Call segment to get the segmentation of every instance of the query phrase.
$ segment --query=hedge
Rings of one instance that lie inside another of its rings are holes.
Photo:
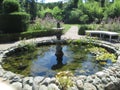
[[[42,31],[28,32],[19,33],[9,34],[0,34],[0,43],[5,43],[9,42],[18,41],[18,40],[26,38],[27,39],[39,37],[48,36],[52,36],[57,34],[61,32],[54,30],[45,30],[47,31]]]
[[[79,35],[85,35],[85,31],[88,30],[94,30],[88,25],[81,25],[78,32]]]
[[[15,33],[22,32],[26,30],[27,30],[29,23],[30,18],[29,14],[17,12],[17,13],[8,14],[4,14],[0,15],[0,31],[2,31],[4,33]]]
[[[4,14],[5,13],[10,13],[15,12],[19,12],[20,8],[20,4],[19,4],[18,0],[4,0],[2,4]]]

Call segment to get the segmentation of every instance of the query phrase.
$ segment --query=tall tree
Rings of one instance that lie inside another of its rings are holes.
[[[3,0],[0,0],[0,14],[2,11],[2,4]]]
[[[105,0],[101,0],[100,3],[101,1],[101,7],[104,7],[105,5]]]
[[[36,0],[31,0],[30,5],[30,10],[31,20],[35,20],[37,13],[37,5],[35,1]]]
[[[35,20],[37,13],[37,4],[36,0],[25,0],[25,11],[31,15],[31,20]]]
[[[52,13],[56,20],[57,19],[59,21],[63,20],[62,19],[62,11],[57,5],[55,8],[54,6]]]

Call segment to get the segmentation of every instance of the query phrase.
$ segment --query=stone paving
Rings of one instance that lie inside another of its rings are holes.
[[[120,90],[120,57],[119,55],[117,63],[113,64],[113,66],[111,66],[102,71],[100,71],[94,74],[95,75],[87,76],[82,75],[75,77],[73,77],[74,86],[73,86],[66,90]],[[45,77],[38,76],[34,77],[28,76],[29,77],[24,77],[21,75],[17,75],[9,71],[6,71],[2,69],[1,64],[0,65],[0,84],[1,86],[1,82],[7,83],[9,84],[18,90],[63,90],[59,88],[59,83],[57,82],[55,77],[50,78],[50,77],[45,78]],[[76,33],[78,33],[78,27],[76,26],[72,26],[68,32],[64,35],[63,34],[62,39],[74,39],[85,38],[85,36],[80,36]],[[16,47],[19,43],[20,45],[21,41],[17,41],[17,42],[6,44],[0,44],[0,48],[1,52],[0,54],[3,52],[1,51],[9,52],[9,49],[12,47]],[[32,41],[37,42],[43,42],[52,41],[56,40],[56,37],[54,36],[50,37],[46,37],[38,38],[33,39],[25,40],[25,42],[29,42],[28,43]],[[115,44],[108,42],[102,41],[102,43],[106,43],[108,45],[117,46],[115,47],[120,47],[120,43],[113,43]],[[6,90],[8,89],[3,88]],[[1,54],[0,57],[1,59]],[[0,89],[1,90],[1,87]]]

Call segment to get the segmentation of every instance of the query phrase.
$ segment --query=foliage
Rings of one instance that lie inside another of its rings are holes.
[[[20,6],[18,1],[16,0],[4,0],[2,5],[3,7],[3,12],[6,13],[18,12],[20,10]]]
[[[22,12],[26,12],[30,14],[30,18],[33,24],[33,20],[35,20],[37,15],[37,4],[36,0],[20,0],[19,3],[20,1],[21,10]]]
[[[3,0],[0,0],[0,13],[2,13],[2,4]]]
[[[55,24],[56,26],[56,22],[53,18],[47,17],[43,19],[41,19],[35,20],[37,21],[33,24],[30,24],[30,26],[28,30],[30,31],[34,31],[37,30],[37,31],[41,30],[45,31],[43,30],[50,30],[55,27],[56,27]]]
[[[35,1],[36,0],[31,0],[29,3],[30,6],[29,9],[30,7],[29,11],[27,11],[31,16],[31,20],[35,20],[37,13],[37,5]]]
[[[89,48],[88,51],[94,54],[95,54],[96,58],[97,61],[100,62],[105,61],[106,63],[107,60],[111,60],[111,62],[116,62],[116,58],[115,54],[110,53],[106,50],[103,48],[98,47],[100,48],[97,47],[91,47],[93,48]]]
[[[103,10],[99,5],[99,3],[95,2],[88,2],[90,3],[86,3],[83,8],[83,11],[86,16],[87,14],[89,18],[89,22],[94,22],[95,20],[96,24],[98,22],[100,22],[100,21],[103,17]]]
[[[44,8],[46,9],[42,8],[41,9],[38,13],[38,16],[41,18],[45,18],[46,16],[46,14],[51,14],[51,16],[52,16],[57,20],[61,21],[63,19],[62,16],[63,16],[62,11],[58,6],[55,6],[52,10],[49,8]]]
[[[23,9],[20,11],[25,11],[30,14],[31,14],[31,18],[35,19],[36,15],[41,18],[44,18],[47,12],[48,13],[49,13],[57,19],[60,20],[64,21],[66,23],[91,23],[96,22],[94,23],[99,23],[103,20],[101,19],[114,18],[120,16],[120,10],[119,12],[120,6],[120,1],[118,0],[113,1],[115,2],[111,2],[108,0],[85,0],[85,3],[84,0],[68,0],[68,2],[64,3],[60,2],[52,3],[38,3],[34,1],[36,0],[20,0],[21,8]]]
[[[26,30],[27,30],[29,23],[29,15],[25,13],[21,12],[13,12],[15,13],[7,14],[0,15],[0,31],[1,29],[3,33],[15,33],[22,32]]]
[[[81,18],[79,18],[81,23],[87,23],[89,20],[89,16],[86,14],[84,14],[79,17]]]
[[[79,23],[80,22],[79,17],[82,12],[80,10],[76,9],[75,10],[71,10],[69,16],[68,15],[69,19],[68,21],[70,22],[68,23]]]
[[[29,31],[20,33],[16,33],[12,34],[14,33],[10,34],[0,34],[0,43],[4,43],[13,41],[17,41],[20,39],[18,38],[24,39],[24,38],[28,39],[33,38],[47,36],[52,36],[57,34],[58,33],[60,32],[56,30],[37,30],[35,31]]]
[[[81,25],[78,32],[79,35],[85,35],[85,30],[93,30],[91,29],[93,28],[88,25]]]
[[[114,2],[114,3],[110,5],[105,8],[105,13],[104,11],[105,14],[105,18],[112,18],[119,17],[120,15],[120,10],[119,12],[120,8],[120,1],[118,1]]]
[[[38,50],[36,49],[36,45],[34,41],[28,42],[25,41],[25,39],[23,40],[21,40],[16,49],[13,49],[15,50],[11,53],[10,51],[7,55],[7,58],[4,58],[3,63],[3,67],[4,69],[12,71],[16,73],[25,75],[25,76],[30,74],[30,69],[31,69],[30,67],[32,63],[32,58],[35,58],[37,54],[38,53],[34,51]]]
[[[67,88],[72,87],[74,84],[72,80],[73,74],[69,71],[62,71],[56,74],[56,78],[58,81],[62,90],[67,90]]]
[[[57,5],[55,8],[54,6],[52,13],[55,19],[59,20],[60,22],[62,19],[62,11]]]
[[[33,53],[33,46],[30,45],[29,47],[29,45],[24,47],[18,47],[20,48],[16,49],[12,55],[7,57],[6,59],[5,57],[2,64],[4,65],[2,65],[4,69],[9,70],[15,73],[25,75],[25,76],[30,75],[30,71],[32,63],[32,58],[35,58],[37,54],[38,53],[34,51],[36,50],[35,48]]]
[[[100,30],[104,30],[109,31],[116,32],[120,33],[120,24],[119,26],[120,21],[120,17],[116,18],[113,18],[115,19],[109,18],[107,19],[106,24],[103,20],[103,23],[100,24],[98,28]]]
[[[45,8],[41,8],[40,12],[39,10],[38,12],[38,16],[43,19],[46,17],[46,14],[51,14],[52,16],[52,10],[49,8],[43,9]]]
[[[19,34],[17,33],[18,34],[13,33],[15,34],[0,34],[0,43],[6,43],[14,41],[19,40]]]
[[[102,54],[107,53],[107,50],[103,48],[99,47],[100,48],[96,47],[91,47],[93,48],[89,48],[88,51],[96,55],[98,55]]]
[[[86,39],[88,40],[87,42],[84,38],[84,40],[77,40],[73,42],[74,41],[70,41],[70,43],[76,44],[73,46],[75,48],[71,50],[75,52],[74,53],[78,52],[78,51],[82,52],[81,55],[75,56],[77,58],[82,58],[82,56],[85,57],[84,55],[86,55],[83,53],[88,53],[88,52],[96,56],[96,60],[100,63],[102,62],[100,61],[105,61],[106,62],[108,60],[112,60],[110,61],[114,63],[115,61],[116,63],[117,58],[116,60],[116,55],[112,53],[109,53],[105,48],[99,47],[94,46],[94,43],[95,39]],[[86,44],[84,43],[89,43],[87,44],[86,48],[80,47],[76,46],[78,45],[80,46],[84,45],[85,47]],[[78,49],[75,49],[76,48]]]
[[[30,38],[41,37],[46,36],[50,36],[55,35],[60,32],[56,30],[39,30],[41,31],[37,30],[39,31],[30,31],[21,33],[21,35],[19,37],[23,38],[21,39],[25,38],[29,39]]]
[[[102,61],[112,60],[110,61],[114,63],[115,61],[116,63],[116,56],[113,54],[107,53],[105,53],[96,57],[96,60],[101,62]]]

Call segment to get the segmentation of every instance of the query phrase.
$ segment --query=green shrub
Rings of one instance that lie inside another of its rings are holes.
[[[56,35],[57,31],[53,30],[48,30],[50,31],[47,30],[43,30],[45,31],[41,31],[29,32],[25,32],[21,33],[21,36],[20,36],[22,39],[27,38],[27,39],[36,37],[49,36]]]
[[[2,5],[3,7],[3,12],[5,13],[18,12],[20,8],[19,2],[16,0],[4,0]]]
[[[96,28],[91,25],[81,25],[78,32],[79,35],[85,35],[85,30],[94,30],[92,29]]]
[[[15,41],[19,40],[19,38],[20,34],[16,33],[18,34],[15,33],[13,34],[0,34],[0,43],[5,43]]]
[[[79,35],[85,35],[85,30],[89,29],[87,28],[89,27],[85,25],[81,25],[83,26],[80,26],[79,31],[78,30]]]
[[[27,30],[29,23],[29,18],[30,18],[28,14],[20,12],[15,12],[17,13],[6,14],[0,15],[0,30],[4,33],[15,33],[22,32],[26,30]]]
[[[61,33],[59,31],[55,30],[51,30],[47,31],[49,30],[43,30],[45,31],[41,31],[27,32],[18,33],[6,34],[0,34],[0,43],[4,43],[8,42],[15,41],[22,39],[28,39],[37,37],[50,36],[56,35],[57,33]]]

